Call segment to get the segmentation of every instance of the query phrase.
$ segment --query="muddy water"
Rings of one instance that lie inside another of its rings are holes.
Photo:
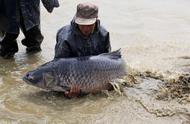
[[[157,124],[162,123],[167,124],[171,123],[176,124],[185,124],[190,123],[190,113],[188,107],[189,103],[180,103],[177,99],[167,100],[158,100],[154,97],[159,88],[165,82],[158,78],[156,79],[149,76],[135,76],[138,80],[136,84],[132,87],[125,87],[124,92],[127,96],[120,96],[112,91],[108,95],[104,94],[92,95],[77,99],[65,99],[62,94],[58,94],[50,92],[45,92],[40,89],[30,86],[24,83],[21,78],[23,74],[41,64],[52,59],[54,55],[55,37],[57,30],[64,25],[69,24],[75,12],[77,3],[85,0],[65,0],[60,2],[61,7],[55,10],[53,14],[48,14],[42,6],[42,20],[42,31],[45,37],[42,47],[43,51],[35,55],[27,55],[25,52],[25,47],[20,44],[20,40],[23,38],[22,33],[18,39],[19,47],[19,51],[12,60],[4,60],[0,57],[0,123],[3,124],[82,124],[103,124],[101,123],[110,124]],[[104,26],[110,31],[111,41],[113,50],[122,48],[124,57],[129,67],[136,72],[143,74],[148,71],[154,74],[162,75],[165,79],[172,78],[176,78],[183,73],[188,73],[190,66],[190,20],[190,16],[189,0],[158,0],[154,1],[150,0],[123,0],[119,1],[107,0],[97,0],[95,1],[89,0],[97,3],[100,9],[100,13],[99,17]]]

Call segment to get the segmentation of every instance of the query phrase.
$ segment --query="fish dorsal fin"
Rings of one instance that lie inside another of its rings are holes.
[[[121,47],[120,49],[113,51],[109,53],[105,53],[99,55],[101,56],[105,56],[111,59],[117,59],[121,58]]]

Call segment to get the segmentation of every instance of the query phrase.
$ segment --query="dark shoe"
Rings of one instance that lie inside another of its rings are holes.
[[[5,59],[9,59],[13,58],[15,53],[9,52],[10,53],[2,54],[1,57]]]
[[[14,55],[18,50],[19,49],[14,50],[16,49],[10,49],[9,51],[4,49],[5,48],[0,45],[0,56],[5,59],[10,59],[14,57]]]
[[[14,57],[15,52],[6,52],[2,47],[1,45],[0,48],[0,56],[5,59],[9,59]]]
[[[30,47],[27,47],[26,50],[27,53],[36,53],[41,51],[41,47],[39,46],[34,46]]]

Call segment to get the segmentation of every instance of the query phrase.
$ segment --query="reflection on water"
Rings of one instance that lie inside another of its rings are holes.
[[[19,43],[23,36],[18,37],[19,51],[12,60],[5,60],[0,57],[0,123],[3,124],[72,124],[86,123],[99,124],[105,123],[112,124],[126,124],[126,122],[130,124],[138,124],[142,123],[146,124],[171,123],[178,124],[184,122],[189,123],[188,115],[189,111],[187,107],[175,101],[159,101],[154,98],[154,94],[157,89],[157,85],[163,83],[161,80],[146,76],[138,75],[140,79],[139,83],[130,88],[126,87],[124,91],[127,93],[127,97],[115,95],[112,91],[110,96],[106,96],[105,94],[91,95],[76,99],[65,99],[62,94],[58,93],[44,91],[26,84],[22,81],[22,77],[27,71],[31,70],[53,58],[54,54],[55,39],[57,30],[64,25],[69,24],[75,13],[77,3],[85,0],[74,1],[76,0],[65,0],[60,2],[60,8],[56,9],[52,14],[48,14],[42,6],[42,31],[45,37],[42,47],[42,52],[34,55],[29,55],[25,53],[25,47]],[[120,2],[111,0],[89,0],[97,3],[100,8],[100,16],[101,22],[110,32],[112,46],[114,50],[120,48],[126,52],[123,53],[129,67],[141,73],[147,70],[151,72],[161,73],[164,78],[170,78],[183,73],[189,73],[189,68],[190,60],[188,57],[190,54],[190,32],[189,21],[190,19],[189,0],[159,0],[152,2],[152,0],[121,0]],[[181,115],[175,108],[188,110]],[[165,118],[158,118],[154,115],[159,115],[159,109]],[[171,115],[167,113],[166,109],[178,114]]]
[[[22,113],[24,114],[19,113],[22,111],[17,112],[14,107],[18,104],[20,109],[21,107],[22,109],[23,105],[21,102],[19,103],[18,95],[22,89],[23,89],[27,86],[23,86],[22,77],[23,73],[35,67],[39,64],[40,64],[42,60],[40,60],[40,52],[39,54],[33,55],[21,54],[23,55],[16,55],[15,58],[14,58],[10,60],[5,60],[1,58],[0,63],[0,104],[0,123],[6,123],[4,124],[10,123],[14,123],[23,121],[23,123],[28,122],[32,123],[33,117],[28,116],[28,119],[23,119],[20,121],[17,119],[20,117],[22,118],[26,116],[27,113]],[[25,108],[26,111],[30,109]],[[37,121],[38,124],[41,121]],[[30,108],[29,105],[28,108]]]

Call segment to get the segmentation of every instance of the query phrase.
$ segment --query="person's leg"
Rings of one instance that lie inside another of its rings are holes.
[[[0,56],[6,59],[11,58],[13,57],[16,52],[18,52],[18,45],[16,41],[16,37],[17,38],[19,34],[7,33],[6,32],[5,36],[0,43]]]
[[[39,26],[36,26],[27,31],[23,30],[24,36],[25,34],[25,39],[24,39],[21,41],[23,45],[25,45],[27,47],[26,50],[28,53],[37,52],[41,51],[41,47],[40,47],[44,37],[43,36],[41,33]]]
[[[26,20],[25,19],[23,16],[21,8],[19,8],[20,20],[19,19],[21,29],[25,37],[22,41],[21,41],[23,45],[27,47],[26,50],[26,52],[31,53],[37,52],[41,51],[41,44],[43,40],[43,38],[44,38],[42,34],[41,35],[40,25],[37,25],[28,30],[26,30],[25,23]]]

